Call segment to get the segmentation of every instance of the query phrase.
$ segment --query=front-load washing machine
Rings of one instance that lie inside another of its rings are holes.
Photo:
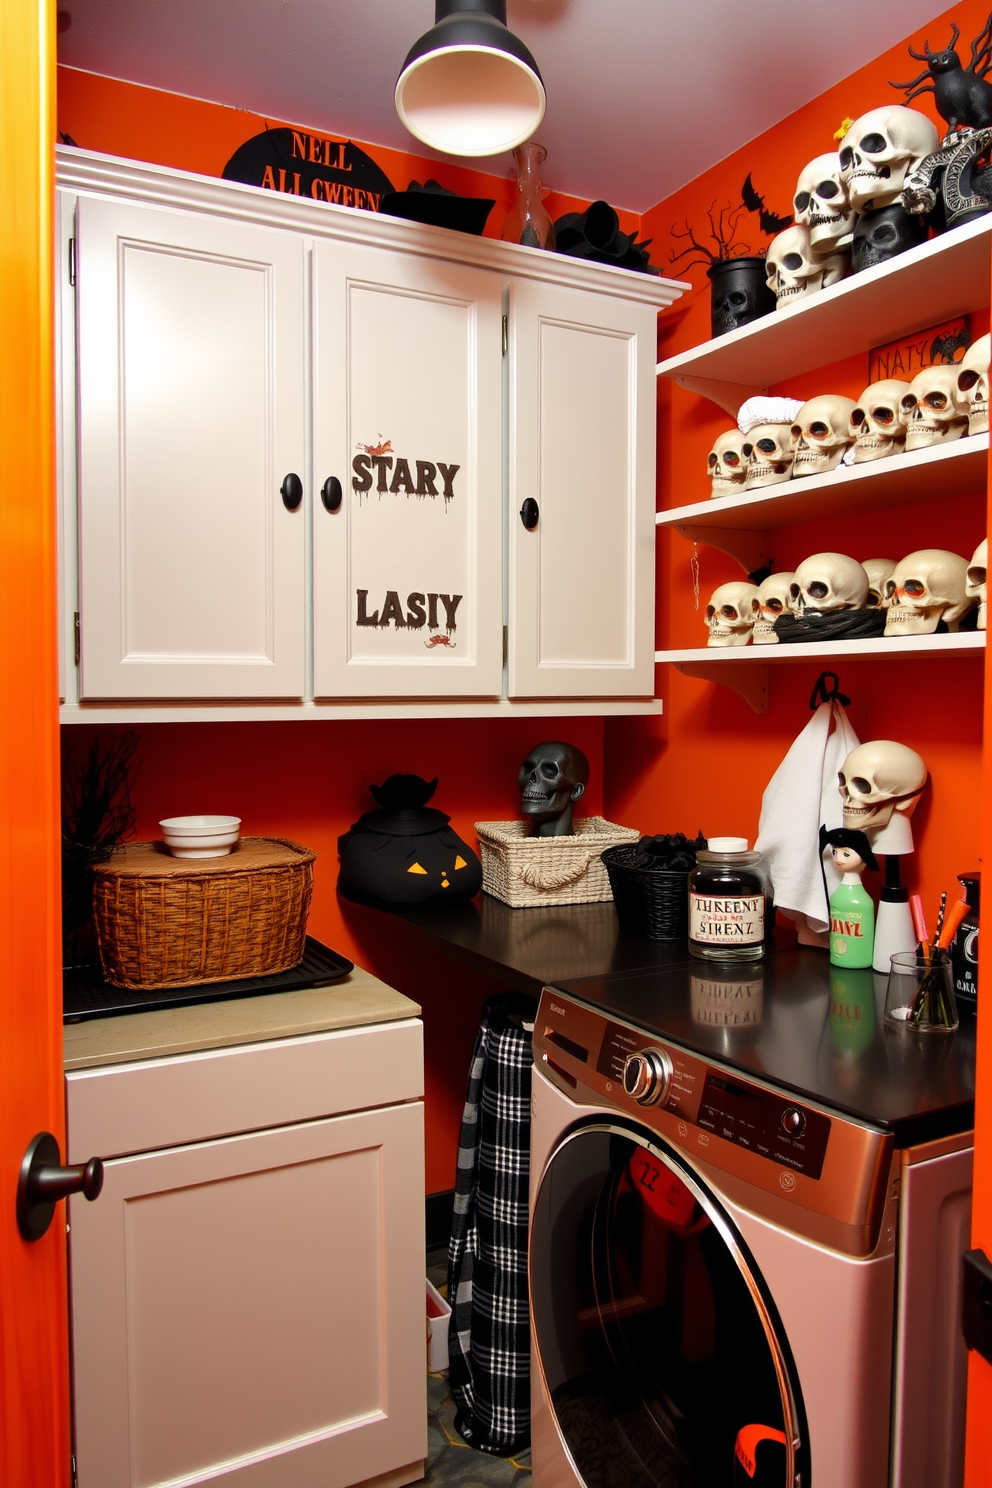
[[[618,1017],[616,985],[609,1009],[545,988],[535,1026],[531,1174],[532,1438],[535,1488],[889,1488],[960,1488],[965,1364],[958,1307],[960,1252],[967,1247],[972,1135],[964,1131],[900,1149],[889,1130],[657,1033],[658,1019]],[[627,1006],[638,1007],[636,981],[626,981]]]

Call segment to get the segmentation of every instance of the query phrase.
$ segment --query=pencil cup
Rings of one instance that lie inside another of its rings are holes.
[[[932,951],[930,961],[925,961],[919,952],[903,952],[891,955],[884,1014],[886,1026],[928,1033],[950,1033],[958,1027],[958,1015],[952,980],[951,963],[947,950]]]

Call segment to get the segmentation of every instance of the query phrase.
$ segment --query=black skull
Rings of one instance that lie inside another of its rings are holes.
[[[518,781],[521,792],[521,813],[533,821],[533,836],[551,836],[572,835],[572,808],[584,793],[589,776],[588,761],[582,751],[566,743],[552,741],[540,744],[531,750],[519,770]]]
[[[928,229],[925,219],[910,215],[898,202],[858,217],[855,227],[852,248],[852,268],[855,273],[890,260],[901,253],[926,241]]]
[[[750,323],[775,309],[775,297],[766,284],[764,260],[755,257],[714,261],[708,272],[711,282],[711,331],[715,337]]]

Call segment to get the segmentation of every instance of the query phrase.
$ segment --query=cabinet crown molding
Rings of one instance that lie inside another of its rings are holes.
[[[281,226],[327,238],[370,245],[476,266],[566,287],[593,291],[600,295],[666,308],[692,287],[689,283],[598,264],[519,245],[404,221],[390,216],[266,191],[252,186],[62,145],[56,147],[56,182],[59,188],[214,214],[263,226]]]

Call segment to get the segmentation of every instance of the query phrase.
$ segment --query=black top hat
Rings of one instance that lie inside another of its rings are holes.
[[[430,225],[440,226],[474,235],[481,235],[495,200],[461,196],[443,187],[433,178],[422,184],[411,180],[407,191],[384,194],[381,201],[381,212],[408,220]]]

